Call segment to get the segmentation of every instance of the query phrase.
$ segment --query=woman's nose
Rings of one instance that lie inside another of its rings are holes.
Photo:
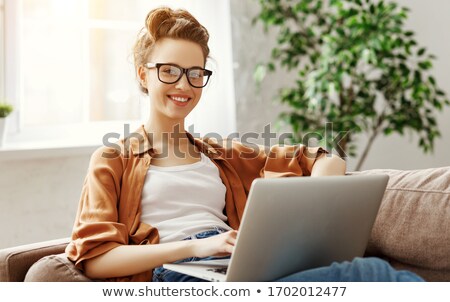
[[[190,88],[190,85],[186,74],[183,74],[183,75],[180,80],[176,83],[176,88],[183,90],[186,90]]]

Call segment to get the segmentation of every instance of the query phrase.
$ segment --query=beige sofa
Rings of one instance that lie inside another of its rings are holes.
[[[366,251],[366,256],[376,256],[388,260],[394,267],[414,271],[428,281],[450,281],[450,167],[406,171],[381,169],[348,173],[349,175],[362,174],[388,174],[390,178]],[[90,281],[67,259],[63,253],[69,239],[64,238],[57,240],[49,241],[26,245],[0,250],[0,281]]]

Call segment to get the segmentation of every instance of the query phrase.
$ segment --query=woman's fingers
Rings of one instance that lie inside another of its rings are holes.
[[[236,239],[237,235],[237,231],[236,230],[233,230],[229,231],[223,234],[229,235],[228,236],[228,237]]]
[[[214,236],[200,240],[199,240],[197,245],[201,246],[201,251],[196,255],[200,255],[200,257],[215,256],[226,256],[232,254],[236,243],[237,231],[232,230],[227,232]]]
[[[233,230],[227,232],[222,234],[223,237],[224,235],[225,241],[225,242],[234,246],[236,242],[237,235],[237,231]]]
[[[234,249],[234,245],[226,245],[225,249],[228,254],[232,254]]]
[[[233,230],[226,233],[227,234],[226,241],[226,246],[227,252],[229,252],[231,254],[233,252],[235,244],[236,244],[237,232],[238,231]]]

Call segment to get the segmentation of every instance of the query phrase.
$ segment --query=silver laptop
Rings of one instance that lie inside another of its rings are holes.
[[[230,259],[213,260],[163,265],[167,269],[211,281],[272,281],[303,270],[329,265],[335,261],[339,262],[363,256],[388,180],[388,175],[357,175],[351,176],[303,177],[267,179],[256,179],[252,184],[233,254]]]

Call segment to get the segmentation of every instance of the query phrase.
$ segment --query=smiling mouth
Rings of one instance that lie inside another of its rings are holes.
[[[189,101],[193,100],[192,99],[192,98],[185,96],[175,96],[167,95],[167,96],[176,106],[183,107],[188,105]]]

